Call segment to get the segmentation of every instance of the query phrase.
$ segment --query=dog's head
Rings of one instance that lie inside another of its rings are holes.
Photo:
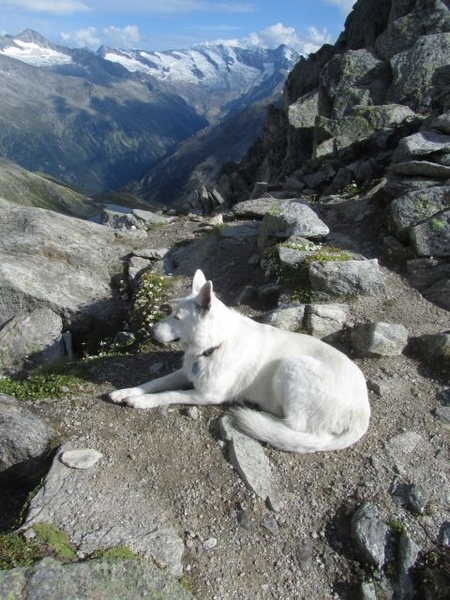
[[[192,286],[192,294],[179,301],[175,308],[168,317],[156,324],[152,332],[154,338],[158,341],[164,343],[179,341],[183,347],[194,341],[199,332],[199,327],[205,316],[210,310],[213,304],[216,300],[213,290],[213,286],[211,281],[207,281],[202,271],[198,269],[194,276]]]

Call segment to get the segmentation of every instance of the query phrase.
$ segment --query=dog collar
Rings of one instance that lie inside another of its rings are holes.
[[[196,355],[195,355],[197,359],[203,357],[207,357],[211,356],[214,352],[222,346],[223,342],[222,342],[216,346],[213,346],[207,349],[201,353]]]

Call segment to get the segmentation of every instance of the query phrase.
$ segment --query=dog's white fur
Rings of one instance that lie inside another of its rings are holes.
[[[326,343],[311,336],[290,332],[256,322],[228,308],[215,296],[211,282],[206,280],[202,272],[197,270],[193,280],[192,294],[180,301],[170,316],[157,324],[153,333],[156,340],[164,343],[179,340],[184,353],[183,366],[180,370],[137,387],[114,391],[109,395],[112,401],[143,409],[172,404],[203,405],[245,400],[258,406],[261,410],[242,407],[232,410],[237,427],[247,434],[282,450],[300,453],[342,449],[356,442],[368,429],[370,409],[364,376],[357,366],[341,352]]]

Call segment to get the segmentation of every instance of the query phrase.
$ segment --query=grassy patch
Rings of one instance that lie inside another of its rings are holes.
[[[33,373],[23,378],[10,378],[8,377],[0,379],[0,393],[12,396],[19,400],[37,400],[47,398],[58,398],[65,394],[78,391],[83,381],[75,376],[56,372],[41,371]]]
[[[37,561],[50,556],[63,563],[78,561],[77,552],[66,534],[54,525],[40,522],[32,527],[34,537],[26,538],[20,533],[8,533],[0,534],[0,570],[7,570],[19,567],[28,567]],[[120,545],[115,547],[94,551],[86,560],[101,558],[114,559],[141,559],[126,546]]]

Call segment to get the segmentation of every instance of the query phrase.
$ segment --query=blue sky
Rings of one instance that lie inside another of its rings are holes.
[[[199,43],[231,42],[256,44],[267,47],[275,47],[282,43],[288,43],[304,53],[315,51],[325,42],[333,43],[343,28],[344,22],[355,0],[245,0],[241,2],[231,0],[0,0],[0,34],[16,35],[26,28],[34,29],[54,43],[74,47],[88,47],[95,50],[102,44],[116,47],[153,50],[184,49]]]

